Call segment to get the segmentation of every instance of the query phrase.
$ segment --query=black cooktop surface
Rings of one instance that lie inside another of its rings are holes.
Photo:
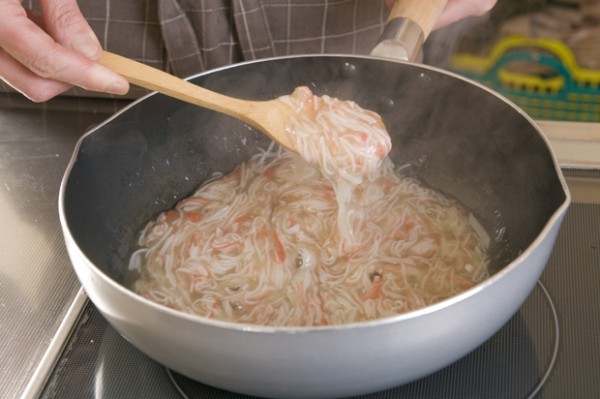
[[[467,356],[439,372],[409,384],[385,391],[357,397],[365,399],[410,398],[599,398],[600,392],[600,205],[575,203],[568,212],[549,263],[540,281],[518,313],[492,338]],[[69,343],[52,374],[41,397],[46,398],[206,398],[241,399],[247,396],[221,390],[204,385],[172,372],[135,349],[110,326],[90,302],[87,307]]]

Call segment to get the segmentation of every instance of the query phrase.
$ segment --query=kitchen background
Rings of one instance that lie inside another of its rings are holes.
[[[428,41],[422,61],[473,78],[508,97],[536,119],[555,150],[575,200],[541,284],[514,320],[474,354],[428,379],[372,397],[465,397],[528,397],[551,398],[600,397],[600,349],[597,337],[600,322],[600,124],[600,0],[539,1],[501,0],[489,15],[472,18],[437,32]],[[69,96],[34,105],[15,93],[0,93],[0,254],[0,397],[151,397],[243,397],[201,386],[171,374],[130,346],[108,326],[87,300],[71,268],[63,242],[57,210],[59,184],[78,138],[86,131],[126,105],[127,101]],[[526,354],[516,349],[523,340],[535,342]]]

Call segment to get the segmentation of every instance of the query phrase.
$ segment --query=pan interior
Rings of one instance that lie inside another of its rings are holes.
[[[275,59],[237,65],[197,76],[192,81],[213,90],[232,96],[250,99],[269,99],[289,93],[297,86],[308,85],[315,93],[355,101],[364,108],[376,111],[381,115],[392,137],[393,148],[390,156],[396,165],[407,165],[406,171],[431,186],[457,199],[473,212],[492,238],[493,272],[508,264],[532,243],[553,214],[566,199],[551,153],[535,127],[515,108],[487,90],[435,69],[369,58],[334,56],[313,56]],[[77,244],[91,261],[112,279],[126,284],[128,260],[143,226],[158,213],[170,208],[188,195],[215,172],[227,173],[271,142],[263,134],[234,119],[160,95],[153,95],[133,105],[83,138],[64,187],[64,212],[68,226]]]

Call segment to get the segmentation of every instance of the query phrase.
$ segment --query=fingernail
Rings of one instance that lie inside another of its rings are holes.
[[[90,34],[81,34],[74,37],[71,43],[71,46],[73,50],[91,59],[95,59],[99,57],[101,48],[98,42],[95,37]]]
[[[87,71],[85,82],[80,86],[86,89],[96,91],[122,95],[127,93],[129,89],[129,84],[125,79],[108,68],[96,63]]]
[[[122,95],[127,93],[129,89],[129,85],[120,80],[116,80],[112,82],[107,86],[107,92],[114,94]]]

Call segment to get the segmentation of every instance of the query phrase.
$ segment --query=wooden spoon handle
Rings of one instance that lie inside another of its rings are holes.
[[[417,23],[422,28],[424,40],[428,37],[432,30],[447,2],[447,0],[397,0],[394,5],[390,13],[388,20],[389,21],[396,18],[407,18]]]
[[[276,99],[269,101],[250,101],[226,96],[201,87],[157,69],[110,52],[104,52],[99,62],[125,77],[130,83],[215,111],[234,117],[260,130],[281,145],[292,151],[298,151],[288,132],[288,127],[291,116],[289,107]]]
[[[99,62],[125,77],[130,83],[203,107],[235,117],[248,123],[253,122],[248,117],[250,102],[226,96],[201,87],[160,70],[110,52],[103,52]]]
[[[397,0],[394,5],[391,11],[384,30],[377,44],[371,52],[371,55],[391,59],[396,59],[404,61],[414,61],[416,58],[424,42],[432,30],[435,24],[446,4],[448,0]]]

